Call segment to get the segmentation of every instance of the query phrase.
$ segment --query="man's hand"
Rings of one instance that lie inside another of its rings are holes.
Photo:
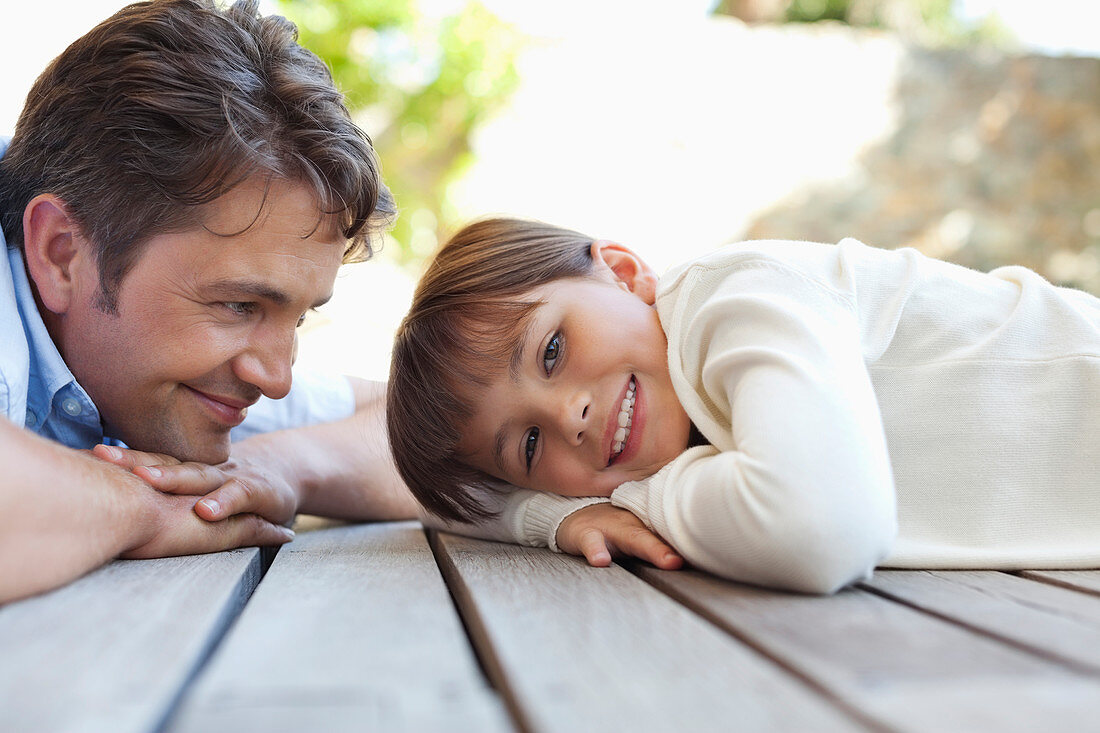
[[[583,555],[592,566],[601,567],[609,565],[613,557],[632,556],[649,562],[659,568],[667,570],[678,570],[683,564],[682,558],[656,534],[652,532],[631,512],[602,502],[585,507],[569,515],[558,528],[556,538],[559,548],[564,552],[575,555]]]
[[[0,488],[0,603],[42,592],[68,582],[116,557],[152,557],[214,552],[246,546],[283,544],[294,536],[289,530],[254,515],[241,515],[222,522],[205,522],[193,510],[197,497],[158,492],[131,471],[38,436],[0,416],[0,462],[6,467]]]
[[[288,528],[269,522],[254,514],[242,514],[230,517],[220,522],[209,522],[199,518],[193,508],[195,501],[193,496],[177,496],[165,493],[148,492],[153,495],[150,499],[152,531],[150,536],[139,544],[124,551],[118,556],[131,559],[164,557],[220,551],[241,547],[279,545],[294,539],[294,532]]]
[[[128,470],[159,491],[184,497],[205,496],[194,505],[194,513],[210,523],[228,519],[235,523],[250,521],[246,515],[256,515],[276,524],[290,524],[297,512],[300,499],[298,491],[280,475],[265,464],[240,455],[231,456],[229,460],[217,466],[194,462],[181,462],[170,456],[98,444],[92,451],[97,457]]]

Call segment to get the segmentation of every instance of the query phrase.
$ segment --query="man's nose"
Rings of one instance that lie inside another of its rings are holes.
[[[280,399],[286,396],[290,390],[292,381],[291,368],[297,355],[297,334],[295,329],[259,328],[254,335],[247,349],[239,355],[234,364],[234,371],[238,378],[259,388],[264,395],[272,399]]]

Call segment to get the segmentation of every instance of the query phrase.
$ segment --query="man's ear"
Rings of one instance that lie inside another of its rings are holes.
[[[640,298],[649,305],[654,305],[658,278],[654,270],[630,249],[617,243],[605,240],[596,240],[591,247],[591,257],[597,269],[607,268],[616,281],[627,290]]]
[[[62,314],[68,310],[75,294],[77,269],[95,265],[89,245],[64,202],[54,194],[40,194],[32,199],[25,208],[23,220],[24,242],[24,256],[28,271],[44,307],[53,313]]]

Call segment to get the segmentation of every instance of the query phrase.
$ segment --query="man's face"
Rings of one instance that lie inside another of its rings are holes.
[[[648,477],[687,448],[690,420],[677,398],[669,378],[666,339],[653,305],[618,282],[605,268],[592,277],[563,279],[538,288],[522,299],[541,301],[521,339],[522,349],[515,378],[504,370],[487,389],[478,393],[476,411],[467,426],[459,450],[470,465],[516,486],[575,496],[608,496],[622,482]]]
[[[244,419],[247,407],[264,395],[274,399],[285,397],[291,386],[291,368],[297,349],[296,328],[307,311],[329,299],[346,242],[332,226],[318,226],[318,202],[305,186],[275,181],[265,193],[264,182],[252,179],[213,203],[203,227],[152,237],[119,287],[116,314],[97,308],[98,274],[83,270],[71,308],[61,317],[55,337],[68,366],[97,406],[110,434],[137,449],[166,453],[185,460],[219,463],[229,456],[229,430]]]

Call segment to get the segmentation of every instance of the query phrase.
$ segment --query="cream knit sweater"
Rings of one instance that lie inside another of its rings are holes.
[[[649,479],[624,484],[613,493],[612,502],[635,513],[696,566],[727,578],[794,590],[827,593],[867,576],[876,566],[922,568],[1100,568],[1100,300],[1078,291],[1054,287],[1026,268],[1008,267],[984,274],[925,257],[911,249],[881,251],[849,239],[833,246],[800,242],[753,242],[735,245],[677,268],[661,279],[656,306],[668,338],[670,372],[681,403],[711,445],[690,449]],[[477,534],[552,547],[557,524],[582,502],[521,490],[502,501],[502,522]]]

